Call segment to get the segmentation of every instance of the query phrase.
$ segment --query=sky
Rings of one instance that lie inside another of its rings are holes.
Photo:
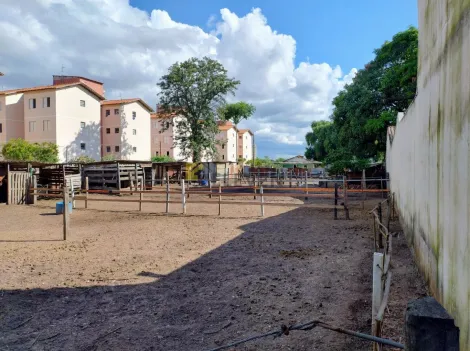
[[[158,101],[156,83],[172,63],[194,57],[208,56],[220,61],[228,69],[228,75],[242,81],[232,101],[243,100],[256,105],[256,115],[239,125],[254,131],[258,157],[285,157],[304,154],[305,136],[312,121],[328,118],[332,110],[331,101],[346,84],[351,82],[357,71],[374,57],[373,51],[398,32],[417,25],[417,1],[413,0],[290,0],[86,0],[0,0],[0,71],[6,74],[0,78],[0,88],[6,89],[51,84],[53,74],[81,75],[104,82],[107,99],[140,97],[153,107]]]

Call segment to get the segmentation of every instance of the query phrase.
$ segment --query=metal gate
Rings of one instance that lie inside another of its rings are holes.
[[[7,182],[8,190],[8,204],[25,204],[29,203],[29,188],[31,184],[32,175],[28,172],[10,171],[8,174],[8,184]]]

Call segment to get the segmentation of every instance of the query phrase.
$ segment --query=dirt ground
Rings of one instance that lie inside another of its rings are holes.
[[[345,328],[370,333],[371,311],[371,275],[373,240],[370,215],[361,210],[359,204],[352,205],[350,221],[344,220],[342,211],[337,221],[333,220],[332,210],[289,207],[266,207],[266,217],[259,218],[259,206],[223,206],[221,216],[217,216],[217,204],[188,205],[187,215],[181,215],[181,205],[171,204],[171,215],[163,215],[165,204],[144,204],[140,213],[136,203],[89,202],[89,209],[84,209],[81,200],[71,215],[71,232],[67,241],[62,241],[62,217],[54,214],[54,201],[42,201],[36,206],[0,206],[0,350],[208,350],[229,342],[288,325],[318,319]],[[407,301],[427,294],[402,234],[394,237],[392,291],[385,319],[384,336],[403,342],[402,326]],[[370,350],[370,343],[318,328],[307,332],[298,331],[276,339],[269,338],[239,346],[236,350]],[[272,198],[271,201],[301,203],[304,199]],[[392,230],[399,232],[399,224],[393,223]],[[378,200],[365,203],[370,209]]]

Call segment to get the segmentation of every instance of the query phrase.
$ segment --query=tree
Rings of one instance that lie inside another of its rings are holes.
[[[217,118],[218,120],[217,110],[227,104],[225,99],[228,94],[234,95],[240,82],[227,76],[227,72],[221,63],[207,57],[201,59],[193,58],[181,63],[177,62],[170,67],[168,73],[161,78],[157,85],[160,89],[159,97],[161,109],[166,112],[177,111],[182,118],[176,120],[177,133],[174,138],[175,146],[179,147],[185,157],[192,157],[193,162],[199,162],[204,155],[211,156],[216,155],[216,136],[218,132]]]
[[[306,157],[320,160],[324,159],[330,165],[335,164],[339,170],[343,166],[350,168],[363,164],[371,159],[380,161],[384,156],[386,145],[386,135],[387,127],[395,124],[397,113],[404,111],[414,99],[416,92],[418,37],[418,29],[411,27],[405,31],[397,33],[390,42],[385,42],[380,48],[375,50],[375,58],[359,71],[351,84],[347,85],[333,100],[334,109],[330,121],[312,122],[312,131],[306,135],[307,146]]]
[[[96,160],[86,155],[82,155],[75,158],[75,159],[70,162],[74,163],[91,163],[96,162]]]
[[[230,104],[226,104],[218,108],[217,112],[219,119],[226,121],[230,121],[237,125],[244,119],[246,120],[253,115],[256,109],[253,105],[242,101]]]
[[[153,162],[175,162],[175,160],[169,156],[165,155],[160,155],[162,156],[153,156],[151,160]]]
[[[20,138],[17,139],[12,139],[6,143],[3,147],[2,152],[4,158],[8,160],[27,161],[32,161],[48,163],[58,163],[58,148],[56,144],[48,142],[40,143],[30,143]]]

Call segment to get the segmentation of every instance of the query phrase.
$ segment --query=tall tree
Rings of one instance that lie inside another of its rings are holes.
[[[216,135],[218,131],[217,121],[218,119],[217,110],[226,104],[226,96],[230,94],[234,95],[240,81],[227,77],[227,72],[221,63],[207,57],[201,58],[192,58],[184,62],[173,64],[169,69],[167,74],[163,76],[157,84],[160,88],[159,98],[161,107],[165,111],[177,110],[181,118],[176,121],[177,133],[174,138],[175,146],[180,147],[185,157],[192,157],[193,162],[199,162],[204,155],[213,156],[216,152]]]
[[[339,165],[338,170],[343,165],[362,165],[370,159],[380,160],[384,156],[386,145],[386,131],[388,126],[395,124],[397,113],[405,110],[413,100],[416,93],[416,89],[418,38],[418,29],[411,27],[405,31],[397,33],[390,42],[385,42],[380,48],[375,50],[375,58],[359,71],[351,84],[347,85],[333,100],[334,109],[331,118],[332,125],[312,123],[312,131],[306,135],[307,145],[306,156],[325,160]],[[325,145],[325,139],[330,143]],[[329,135],[328,139],[325,134]]]

